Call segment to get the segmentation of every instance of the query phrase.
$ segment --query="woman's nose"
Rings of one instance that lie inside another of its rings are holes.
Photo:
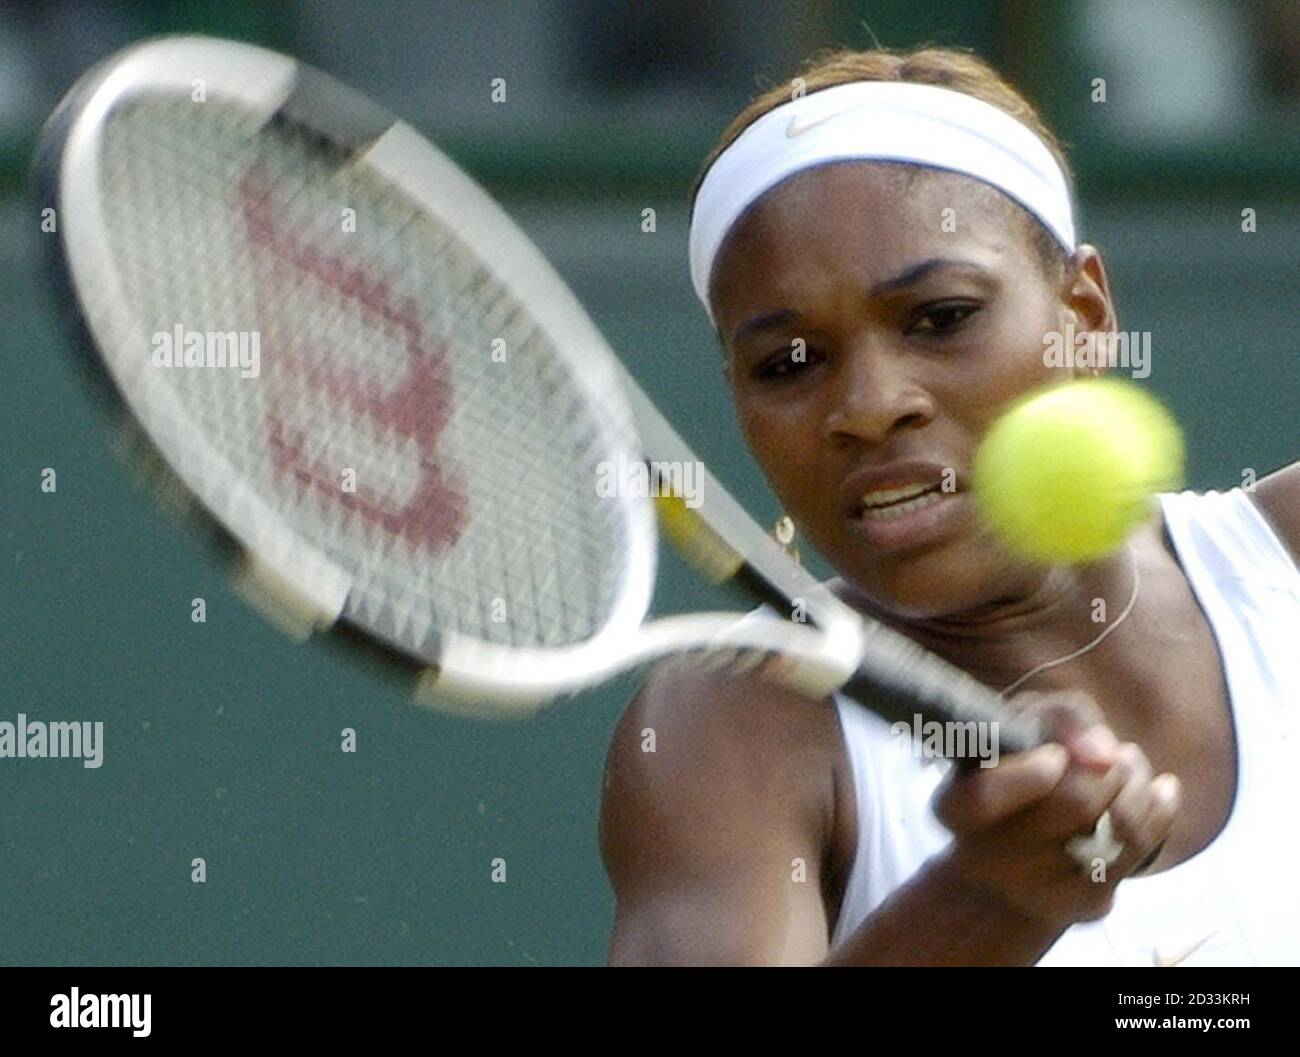
[[[871,445],[881,444],[899,430],[924,424],[934,417],[934,406],[929,394],[910,372],[903,356],[877,347],[857,349],[844,357],[832,381],[834,394],[826,419],[826,436],[835,441],[858,440]]]

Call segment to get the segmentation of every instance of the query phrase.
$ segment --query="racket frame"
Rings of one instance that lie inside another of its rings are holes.
[[[147,422],[135,443],[148,450],[154,478],[189,494],[188,519],[239,552],[239,591],[295,637],[334,628],[349,642],[369,635],[365,648],[416,677],[417,700],[480,715],[484,701],[524,714],[560,693],[580,690],[656,657],[690,648],[782,654],[784,677],[814,697],[842,689],[885,717],[1001,721],[1008,752],[1038,742],[1035,730],[1008,724],[996,694],[901,635],[858,614],[788,556],[711,474],[618,360],[567,285],[499,204],[423,136],[341,82],[286,56],[254,46],[204,37],[164,37],[132,46],[83,76],[47,125],[40,155],[47,159],[45,181],[54,176],[64,266],[94,345],[122,342],[136,330],[120,287],[96,291],[87,304],[85,276],[113,274],[96,264],[111,244],[100,199],[99,135],[113,107],[137,92],[162,90],[190,93],[201,76],[209,94],[238,103],[268,123],[280,114],[349,150],[348,165],[365,165],[476,248],[491,244],[491,270],[530,310],[593,403],[605,411],[610,455],[693,463],[700,472],[708,530],[736,555],[732,580],[786,617],[796,604],[810,619],[807,627],[784,620],[749,621],[740,613],[700,613],[645,622],[655,581],[656,536],[652,503],[632,497],[609,497],[622,504],[630,549],[616,603],[598,634],[580,644],[555,650],[500,646],[444,628],[431,634],[417,653],[379,633],[348,607],[352,576],[286,525],[226,467],[230,493],[226,510],[213,511],[201,478],[226,466],[217,450],[175,461],[157,437],[157,415],[145,413],[106,355],[92,354],[127,422]],[[186,421],[178,400],[142,364],[143,388],[173,430]],[[260,528],[256,534],[230,525],[229,509],[244,511]],[[453,191],[454,211],[441,199]]]
[[[231,577],[237,591],[282,630],[299,639],[345,622],[382,641],[385,637],[348,606],[352,576],[289,527],[251,491],[210,444],[197,452],[172,438],[188,424],[183,407],[145,359],[116,353],[123,344],[142,348],[144,335],[112,268],[101,265],[112,243],[102,202],[101,132],[114,108],[139,95],[159,92],[190,94],[201,77],[207,97],[242,107],[263,125],[281,115],[352,151],[347,164],[366,167],[475,248],[492,244],[492,269],[497,279],[528,305],[533,320],[568,364],[569,376],[605,418],[600,424],[609,457],[637,459],[631,414],[622,401],[612,352],[555,270],[494,201],[424,137],[353,89],[297,60],[250,45],[201,37],[162,37],[130,47],[84,75],[49,122],[41,153],[48,169],[37,182],[49,187],[60,219],[58,239],[67,288],[75,295],[91,362],[109,385],[97,387],[125,425],[134,461],[146,467],[154,493],[187,492],[186,519],[235,555]],[[409,645],[385,641],[388,651],[405,655],[422,701],[435,686],[440,694],[527,708],[598,681],[611,657],[643,655],[646,643],[636,641],[654,590],[656,545],[653,508],[635,497],[613,496],[629,542],[623,580],[599,633],[576,646],[538,651],[505,646],[443,629],[427,636],[421,654],[412,656]],[[213,510],[211,479],[221,480],[230,502]],[[132,361],[138,366],[125,378],[119,367]],[[454,211],[438,195],[451,189]]]

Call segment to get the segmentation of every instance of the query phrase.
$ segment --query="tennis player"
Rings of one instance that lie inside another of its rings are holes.
[[[656,670],[628,708],[610,748],[602,813],[602,850],[618,903],[609,961],[615,964],[1300,965],[1296,805],[1300,803],[1300,572],[1300,463],[1244,491],[1168,494],[1117,554],[1089,566],[1029,567],[980,531],[966,490],[974,448],[995,413],[1021,392],[1105,367],[1044,362],[1047,334],[1111,334],[1118,324],[1102,255],[1076,240],[1067,161],[1031,105],[982,61],[961,51],[836,52],[808,64],[795,86],[761,94],[730,124],[695,186],[690,243],[692,281],[719,334],[739,419],[749,447],[794,523],[839,572],[842,597],[1044,717],[1056,740],[1035,751],[966,770],[935,762],[874,714],[842,698],[813,704],[760,678],[676,665]]]

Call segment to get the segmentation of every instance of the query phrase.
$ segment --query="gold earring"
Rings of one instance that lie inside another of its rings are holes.
[[[796,530],[793,520],[784,513],[774,524],[772,532],[776,540],[786,551],[796,563],[800,563],[800,555],[794,542]]]

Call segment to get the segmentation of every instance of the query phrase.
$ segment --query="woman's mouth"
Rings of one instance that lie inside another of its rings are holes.
[[[888,520],[942,501],[942,493],[938,484],[927,486],[920,483],[909,487],[876,490],[863,496],[858,516],[874,520]]]
[[[927,484],[919,482],[908,486],[873,490],[863,495],[852,521],[854,531],[872,551],[891,552],[931,545],[951,533],[968,506],[965,492],[944,489],[941,483]]]

